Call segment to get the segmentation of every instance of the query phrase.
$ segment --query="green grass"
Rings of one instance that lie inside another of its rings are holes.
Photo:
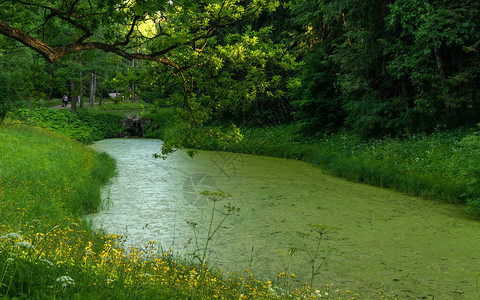
[[[80,216],[95,211],[101,203],[99,189],[113,174],[115,167],[114,161],[104,154],[98,154],[79,143],[58,134],[54,134],[42,129],[18,124],[0,129],[0,183],[0,196],[2,200],[0,210],[0,218],[15,229],[21,228],[25,220],[36,220],[38,227],[45,229],[52,225],[47,220],[60,220],[68,216]]]
[[[102,103],[102,105],[94,106],[94,109],[104,111],[109,111],[136,112],[147,110],[150,106],[151,105],[147,103],[142,101],[139,101],[135,102],[117,102],[119,103],[110,102]]]
[[[55,106],[62,105],[62,99],[54,99],[50,100],[40,100],[38,104],[43,107],[53,107]]]

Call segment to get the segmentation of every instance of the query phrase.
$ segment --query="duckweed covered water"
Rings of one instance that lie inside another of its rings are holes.
[[[324,261],[314,282],[314,288],[328,284],[344,293],[359,294],[368,300],[380,291],[384,294],[397,296],[401,299],[478,299],[480,291],[477,282],[479,270],[480,222],[467,218],[461,207],[405,195],[388,190],[350,182],[324,174],[320,168],[298,161],[240,154],[199,151],[193,159],[179,150],[165,160],[152,158],[152,154],[159,151],[162,141],[137,139],[111,139],[95,143],[95,149],[105,151],[118,160],[118,175],[103,192],[109,203],[99,214],[92,216],[94,223],[108,232],[128,235],[127,244],[142,246],[155,239],[164,249],[173,248],[185,257],[194,250],[193,228],[186,222],[199,222],[200,236],[204,236],[211,210],[207,199],[199,191],[221,189],[233,197],[217,203],[216,220],[222,217],[222,205],[228,202],[241,210],[230,216],[209,245],[209,266],[219,266],[228,272],[249,269],[258,277],[276,279],[281,272],[288,274],[288,281],[283,276],[279,284],[292,285],[298,282],[310,282],[312,265],[308,254],[313,255],[316,245],[313,237],[304,237],[310,232],[311,224],[325,225],[336,228],[323,236],[316,265]]]

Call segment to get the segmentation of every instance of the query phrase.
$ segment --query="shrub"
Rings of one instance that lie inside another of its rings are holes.
[[[32,123],[38,126],[50,129],[78,141],[88,144],[101,139],[120,136],[124,133],[124,128],[121,122],[123,118],[122,116],[106,112],[99,112],[86,109],[80,109],[76,115],[68,110],[64,110],[50,109],[42,107],[31,109],[20,109],[17,114],[16,117],[28,123]]]
[[[154,138],[163,139],[165,135],[165,130],[169,127],[173,126],[174,122],[174,117],[177,113],[176,108],[155,108],[143,114],[141,118],[144,119],[148,119],[152,121],[143,127],[143,131],[144,135],[150,138]]]
[[[60,133],[72,139],[88,144],[92,143],[95,140],[94,135],[94,130],[69,111],[67,110],[55,110],[42,107],[31,109],[21,109],[17,112],[16,117],[28,123],[32,123],[43,128],[47,128]]]
[[[125,129],[122,124],[123,116],[117,114],[113,114],[108,112],[96,111],[88,109],[82,109],[77,112],[78,118],[85,123],[94,130],[94,139],[97,140],[108,138],[117,137],[122,135]]]

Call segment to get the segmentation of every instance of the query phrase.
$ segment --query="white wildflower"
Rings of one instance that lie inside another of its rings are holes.
[[[7,257],[6,262],[7,264],[12,263],[14,262],[14,258],[10,258],[12,257],[8,258]]]
[[[11,233],[8,233],[2,236],[0,236],[0,239],[5,239],[10,241],[15,240],[21,240],[23,239],[21,235],[17,233],[13,232],[9,232]]]
[[[47,264],[48,265],[53,267],[54,265],[52,262],[46,259],[41,259],[39,260]]]
[[[24,241],[20,241],[15,243],[18,247],[30,249],[28,248],[34,248],[34,247],[30,242]]]
[[[107,278],[106,283],[109,284],[115,280],[111,279],[108,279]]]
[[[58,278],[57,277],[56,281],[61,283],[64,290],[70,285],[75,285],[75,283],[73,279],[71,277],[67,276],[62,276]]]
[[[268,289],[270,293],[274,296],[277,296],[277,294],[276,290],[275,290],[271,287],[269,285]]]
[[[68,276],[63,275],[65,276],[62,276],[56,279],[57,282],[67,282],[69,284],[74,284],[74,280],[70,277]]]

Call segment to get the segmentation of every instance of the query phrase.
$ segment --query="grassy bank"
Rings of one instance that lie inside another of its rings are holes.
[[[95,211],[100,204],[99,189],[114,173],[114,162],[106,155],[97,153],[80,143],[40,128],[23,125],[0,126],[0,226],[0,298],[67,299],[239,299],[316,299],[328,295],[328,287],[321,291],[311,292],[307,287],[286,291],[275,287],[270,281],[260,282],[247,272],[243,272],[226,277],[220,271],[183,260],[171,250],[159,249],[154,241],[140,249],[123,249],[124,237],[104,235],[90,230],[87,222],[81,218],[85,214]],[[340,295],[333,298],[352,299],[349,295]]]
[[[240,143],[227,146],[223,143],[207,138],[200,133],[195,142],[187,146],[200,149],[238,152],[302,160],[320,166],[329,173],[357,182],[362,182],[377,186],[390,188],[412,195],[418,195],[458,204],[465,204],[468,211],[480,217],[480,144],[480,130],[469,129],[446,131],[439,131],[429,135],[417,135],[402,139],[387,138],[367,141],[362,140],[354,134],[346,132],[324,137],[308,138],[298,135],[298,125],[281,125],[283,126],[258,128],[241,127],[243,139]],[[169,123],[165,130],[165,122],[159,122],[159,129],[151,136],[169,139],[174,139],[182,134],[177,128],[183,127]],[[157,112],[157,118],[162,120],[161,115],[167,114],[167,110]]]

